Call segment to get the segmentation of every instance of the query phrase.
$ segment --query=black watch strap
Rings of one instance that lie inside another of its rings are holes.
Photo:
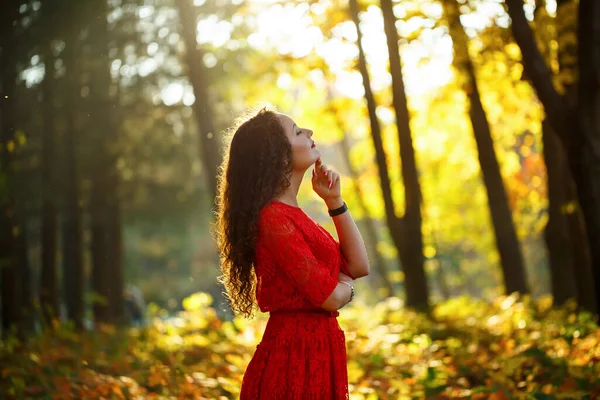
[[[329,215],[332,217],[342,214],[348,210],[348,208],[345,202],[342,203],[344,204],[340,207],[336,209],[330,210],[328,210]]]

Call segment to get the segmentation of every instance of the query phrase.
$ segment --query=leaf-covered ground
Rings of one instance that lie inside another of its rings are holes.
[[[340,323],[347,333],[348,365],[351,399],[442,399],[446,398],[507,399],[598,398],[600,394],[600,331],[589,314],[575,314],[570,306],[551,310],[549,298],[535,302],[526,298],[504,297],[491,304],[465,298],[451,300],[437,306],[431,318],[402,309],[400,300],[392,298],[371,308],[358,304],[341,312]],[[197,294],[183,302],[187,311],[167,320],[155,318],[150,328],[118,330],[106,325],[93,332],[79,334],[59,324],[25,343],[10,338],[0,343],[0,360],[1,366],[0,397],[20,399],[237,399],[243,373],[261,336],[267,318],[263,316],[251,321],[237,319],[231,323],[218,320],[207,294]]]

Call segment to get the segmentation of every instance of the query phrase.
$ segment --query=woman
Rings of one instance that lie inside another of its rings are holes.
[[[217,229],[222,271],[221,279],[234,312],[250,317],[257,303],[262,312],[269,312],[270,316],[263,337],[244,375],[240,400],[314,399],[323,400],[348,398],[345,337],[337,322],[338,310],[351,301],[354,294],[353,280],[369,274],[369,265],[363,240],[341,196],[339,175],[322,163],[309,129],[300,128],[288,117],[267,109],[263,109],[242,123],[234,132],[219,180],[219,211]],[[329,233],[310,218],[298,207],[297,194],[305,172],[312,164],[312,188],[324,201],[334,222],[339,238],[339,244]]]

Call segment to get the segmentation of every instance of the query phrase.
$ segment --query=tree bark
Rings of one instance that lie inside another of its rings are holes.
[[[17,252],[18,256],[18,263],[20,268],[22,303],[23,307],[22,320],[22,329],[24,333],[34,333],[37,319],[34,299],[33,284],[34,281],[28,251],[27,219],[26,214],[23,210],[19,210],[19,206],[17,205],[17,210],[19,225],[19,235],[16,239]]]
[[[501,262],[505,290],[507,294],[515,292],[524,293],[529,293],[523,259],[504,185],[495,151],[489,123],[481,101],[474,68],[468,50],[468,39],[460,20],[459,4],[455,0],[444,0],[443,5],[448,21],[450,34],[453,40],[454,54],[454,64],[457,70],[462,74],[465,81],[463,87],[469,100],[469,115],[477,147],[479,161],[488,198],[488,202],[497,246]]]
[[[110,98],[109,89],[111,85],[107,19],[107,5],[105,1],[92,2],[89,11],[89,27],[92,44],[91,48],[94,70],[94,77],[91,81],[89,98],[94,102],[90,112],[90,120],[94,147],[96,152],[91,171],[92,183],[90,198],[91,227],[92,279],[91,285],[93,292],[97,295],[93,307],[95,321],[107,323],[114,322],[109,303],[111,296],[111,273],[114,267],[109,244],[109,203],[112,190],[110,176],[112,167],[109,152],[109,138],[107,134],[114,132],[115,126],[112,113],[113,105]]]
[[[561,305],[571,298],[576,298],[576,289],[573,277],[573,246],[572,239],[569,234],[565,210],[568,204],[565,188],[565,179],[571,179],[563,152],[562,146],[546,120],[542,124],[543,153],[547,171],[547,186],[549,204],[548,209],[548,221],[544,231],[544,235],[547,247],[551,281],[551,289],[555,305]]]
[[[66,127],[65,138],[65,196],[62,226],[63,230],[63,288],[66,307],[67,319],[72,320],[78,329],[83,329],[85,284],[83,262],[79,170],[77,158],[78,142],[78,126],[77,121],[78,111],[78,100],[80,96],[80,70],[77,63],[80,46],[79,39],[80,27],[78,23],[81,17],[78,11],[78,2],[71,2],[66,8],[65,12],[68,17],[65,52],[65,65],[67,72],[65,92]]]
[[[54,1],[45,1],[42,7],[42,20],[43,27],[42,56],[45,67],[45,74],[41,85],[43,97],[42,105],[43,119],[42,152],[42,212],[41,271],[39,296],[42,315],[46,323],[50,323],[52,319],[58,316],[59,306],[57,265],[56,261],[57,239],[57,213],[54,199],[56,192],[54,173],[56,125],[55,121],[56,109],[54,105],[54,67],[55,59],[52,46],[55,35],[55,23],[56,5]]]
[[[191,0],[175,0],[181,22],[181,31],[186,49],[185,57],[187,68],[187,73],[194,91],[195,101],[193,108],[196,121],[199,129],[200,155],[204,168],[211,199],[215,200],[217,184],[216,178],[218,168],[221,162],[221,151],[219,141],[219,134],[216,130],[214,123],[214,115],[208,92],[207,72],[203,62],[203,52],[199,47],[196,40],[198,16]]]
[[[577,186],[577,192],[585,219],[586,226],[593,267],[596,297],[596,313],[600,313],[600,3],[596,0],[580,0],[579,4],[578,45],[578,63],[579,73],[577,117],[579,128],[579,139],[569,151],[571,169]]]
[[[112,321],[119,324],[125,324],[125,300],[124,296],[125,286],[124,282],[122,233],[121,212],[119,198],[116,193],[113,192],[110,198],[108,207],[107,236],[108,257],[111,262],[111,276],[109,296],[108,302]],[[116,169],[111,170],[111,186],[116,187],[119,181]]]
[[[405,90],[401,61],[398,43],[398,35],[392,0],[381,0],[381,5],[390,63],[390,70],[392,78],[392,92],[400,152],[401,169],[405,191],[405,209],[401,226],[404,231],[400,249],[400,256],[404,270],[407,295],[407,305],[412,307],[425,309],[429,309],[429,290],[424,265],[421,206],[422,198],[410,125],[410,118]]]
[[[540,100],[544,106],[549,121],[567,150],[569,166],[576,184],[578,199],[584,215],[587,235],[591,255],[596,293],[596,312],[600,311],[600,296],[597,291],[600,286],[600,178],[600,102],[600,77],[597,73],[600,69],[600,4],[594,0],[583,0],[579,1],[578,48],[578,65],[579,79],[577,87],[576,104],[573,106],[563,100],[553,85],[551,73],[537,47],[530,27],[524,15],[522,0],[507,0],[508,9],[511,17],[513,34],[522,52],[524,69],[531,80]]]
[[[0,183],[0,268],[2,312],[2,324],[3,332],[7,332],[12,327],[20,329],[23,321],[22,272],[18,262],[18,248],[17,244],[18,226],[16,219],[12,170],[12,162],[15,143],[15,102],[14,97],[17,74],[15,54],[17,43],[16,24],[12,24],[18,17],[18,8],[20,4],[15,1],[10,1],[5,6],[0,18],[0,63],[0,179],[4,181]]]
[[[110,140],[113,144],[110,148],[108,154],[108,160],[109,168],[107,172],[107,176],[109,180],[109,185],[111,189],[107,197],[108,202],[107,207],[107,242],[108,258],[110,261],[110,295],[108,301],[112,322],[122,325],[126,323],[125,312],[125,291],[123,257],[123,242],[121,212],[121,201],[118,189],[120,185],[120,176],[117,167],[117,163],[120,155],[118,143],[122,124],[121,101],[121,84],[120,79],[113,83],[116,94],[112,100],[114,107],[112,113],[114,130]],[[121,41],[118,45],[119,49],[123,49],[125,44]]]

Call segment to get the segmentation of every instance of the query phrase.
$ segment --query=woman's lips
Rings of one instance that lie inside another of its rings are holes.
[[[315,142],[313,140],[311,147],[311,148],[315,148],[316,146]]]

